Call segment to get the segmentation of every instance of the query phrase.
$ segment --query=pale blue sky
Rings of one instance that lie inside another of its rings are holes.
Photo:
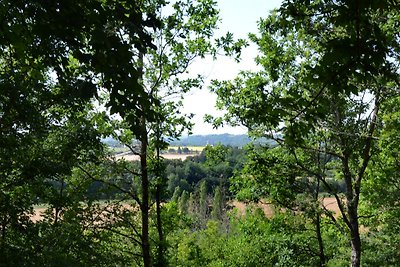
[[[220,25],[220,29],[216,32],[217,36],[222,34],[228,31],[233,33],[236,38],[245,38],[249,32],[257,32],[257,21],[262,17],[266,17],[272,9],[279,7],[281,0],[217,0],[222,21]],[[184,100],[184,112],[195,114],[194,122],[196,124],[193,130],[193,134],[207,134],[226,133],[237,134],[246,133],[246,129],[242,127],[233,128],[227,127],[215,130],[212,126],[203,122],[203,118],[205,114],[220,114],[214,109],[215,101],[215,96],[208,92],[208,90],[205,86],[202,90],[196,90],[190,93]],[[256,68],[253,60],[257,53],[257,50],[253,45],[243,51],[242,60],[238,65],[233,60],[223,57],[215,61],[208,59],[195,62],[190,69],[191,72],[200,73],[207,76],[208,80],[215,79],[233,79],[239,71],[243,69],[250,70]]]
[[[218,0],[218,6],[220,10],[220,14],[222,18],[222,22],[220,28],[223,32],[227,31],[234,32],[237,36],[241,38],[246,37],[248,32],[253,32],[257,30],[257,21],[262,17],[266,17],[272,9],[279,7],[281,0]]]

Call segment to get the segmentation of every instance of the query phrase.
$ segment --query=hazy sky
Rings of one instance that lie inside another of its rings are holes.
[[[222,21],[216,35],[219,36],[228,31],[233,33],[235,38],[245,38],[249,32],[257,32],[257,21],[262,17],[266,17],[272,9],[279,7],[281,0],[217,0]],[[237,134],[246,133],[246,129],[242,127],[233,128],[227,127],[215,130],[211,125],[203,122],[203,118],[205,114],[218,114],[214,107],[216,97],[209,92],[206,85],[202,90],[195,90],[185,97],[183,112],[195,114],[194,121],[196,125],[193,130],[193,134],[204,134],[227,133]],[[242,56],[242,60],[238,65],[231,59],[222,57],[216,61],[209,59],[195,62],[191,67],[190,71],[202,74],[206,76],[208,81],[212,79],[231,79],[235,77],[239,70],[247,70],[256,68],[253,59],[257,53],[256,47],[252,46],[244,50]]]

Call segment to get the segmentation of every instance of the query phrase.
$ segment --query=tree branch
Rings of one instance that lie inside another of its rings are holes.
[[[78,168],[84,172],[88,177],[94,181],[100,182],[108,185],[128,195],[140,205],[141,205],[141,202],[137,195],[134,194],[134,193],[119,186],[114,183],[113,183],[99,179],[95,177],[91,174],[85,169],[81,166],[79,164]]]
[[[377,122],[378,114],[380,107],[380,88],[377,94],[375,101],[375,105],[370,125],[368,132],[368,134],[362,155],[362,164],[358,172],[354,188],[357,199],[358,202],[358,200],[361,184],[362,177],[363,177],[368,164],[371,157],[370,153],[372,146],[373,137],[373,133],[375,132]]]

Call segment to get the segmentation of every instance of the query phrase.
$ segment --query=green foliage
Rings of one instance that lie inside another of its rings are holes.
[[[321,208],[316,208],[319,190],[323,188],[335,196],[341,208],[341,216],[350,235],[349,239],[353,250],[351,260],[353,266],[360,266],[361,253],[359,204],[362,193],[361,187],[367,176],[367,169],[377,149],[382,108],[398,94],[399,76],[397,68],[400,51],[399,34],[395,33],[400,17],[398,12],[399,3],[390,1],[369,1],[361,3],[354,1],[335,2],[329,1],[284,1],[281,7],[259,22],[259,35],[251,34],[250,39],[258,46],[259,54],[254,61],[261,67],[256,72],[242,71],[233,81],[214,81],[210,89],[218,95],[217,106],[228,110],[224,117],[214,120],[217,126],[222,120],[233,125],[242,124],[248,128],[252,135],[273,138],[281,148],[274,149],[266,148],[267,152],[251,158],[247,170],[232,186],[244,197],[255,199],[266,194],[284,206],[304,208],[304,204],[311,203],[315,214],[320,214]],[[341,195],[335,184],[339,179],[346,188]],[[336,219],[327,213],[335,224]],[[304,190],[300,199],[297,195]]]
[[[395,218],[389,215],[383,224],[382,228],[366,234],[363,240],[365,245],[364,246],[365,256],[363,259],[363,264],[366,266],[371,266],[382,265],[383,262],[385,266],[397,266],[399,257],[399,245],[400,238],[398,233],[399,229],[396,222],[395,223]],[[398,214],[396,214],[396,218],[398,218]],[[381,220],[378,221],[382,224]]]
[[[236,214],[232,214],[230,227],[227,233],[218,221],[209,221],[205,229],[194,232],[190,232],[186,230],[177,231],[173,235],[173,241],[178,243],[171,247],[171,258],[170,264],[177,266],[285,266],[289,265],[302,266],[316,266],[318,259],[313,251],[315,248],[315,243],[311,232],[307,229],[310,225],[304,224],[295,216],[288,214],[278,214],[274,218],[266,219],[262,211],[250,212],[241,217]],[[340,240],[332,238],[332,244],[336,244],[338,252],[342,243],[337,242]]]
[[[211,217],[215,220],[218,221],[222,219],[224,204],[223,195],[221,191],[221,189],[219,186],[215,188],[214,197],[212,207]]]
[[[119,101],[126,101],[129,95],[136,97],[143,88],[139,85],[137,72],[130,59],[139,51],[152,46],[150,36],[145,32],[146,24],[142,19],[139,2],[123,3],[119,1],[71,1],[67,3],[58,1],[47,2],[37,1],[2,1],[0,7],[2,32],[0,38],[0,92],[0,164],[1,218],[0,225],[2,236],[0,243],[2,264],[13,266],[42,265],[85,266],[91,261],[96,265],[106,265],[103,260],[111,255],[103,250],[104,243],[98,242],[91,231],[86,231],[81,227],[89,223],[78,217],[83,215],[82,210],[76,208],[76,204],[83,200],[84,182],[79,186],[71,177],[74,168],[82,164],[98,162],[103,153],[98,124],[101,115],[97,114],[92,103],[101,87],[111,93],[107,104],[113,106],[113,111],[122,110],[114,104]],[[48,202],[51,209],[48,213],[48,220],[34,224],[30,219],[32,208],[39,201]],[[147,22],[157,22],[148,12],[149,18]],[[122,37],[121,31],[131,38]]]
[[[182,194],[181,190],[179,186],[175,187],[175,189],[173,195],[171,199],[171,202],[178,203],[178,200],[181,194]]]
[[[367,266],[373,266],[385,262],[386,266],[396,266],[399,255],[399,235],[397,219],[400,214],[399,203],[400,198],[398,189],[400,181],[398,174],[399,163],[398,126],[398,117],[399,113],[398,106],[399,97],[394,97],[383,105],[381,118],[382,128],[376,154],[373,155],[373,159],[371,165],[368,170],[368,178],[364,184],[363,189],[365,193],[362,205],[362,211],[366,215],[363,221],[368,228],[363,240],[365,245],[365,257],[363,263]]]
[[[208,206],[209,205],[207,197],[208,193],[207,195],[208,190],[207,189],[207,185],[206,180],[203,180],[200,185],[199,196],[199,214],[202,219],[203,219],[207,218]]]
[[[245,150],[227,146],[227,147],[219,145],[215,147],[209,147],[199,155],[188,157],[185,161],[175,160],[170,160],[166,161],[166,165],[165,174],[168,180],[168,191],[172,194],[175,190],[176,187],[189,192],[194,192],[198,188],[200,188],[203,180],[207,182],[207,193],[211,193],[211,189],[217,186],[223,186],[225,192],[228,192],[229,180],[233,175],[236,172],[241,169],[245,160]],[[221,147],[225,152],[216,158],[213,156]]]
[[[189,198],[189,193],[187,191],[183,191],[182,194],[179,199],[179,209],[181,213],[186,214],[188,212]]]
[[[152,258],[155,265],[188,266],[340,266],[348,264],[348,240],[353,246],[353,266],[359,266],[362,239],[365,266],[396,266],[399,258],[399,145],[398,138],[399,98],[399,4],[395,1],[284,1],[281,8],[259,22],[259,34],[249,34],[249,40],[258,46],[260,54],[255,60],[260,67],[257,72],[242,72],[232,81],[213,81],[212,90],[218,94],[218,107],[228,109],[224,121],[234,125],[245,124],[255,138],[273,138],[275,143],[262,142],[248,149],[247,161],[243,150],[223,145],[209,146],[199,155],[183,161],[164,161],[159,153],[186,130],[190,131],[192,114],[180,114],[181,100],[185,92],[203,85],[204,77],[187,74],[188,67],[196,57],[215,56],[222,50],[228,55],[239,56],[245,40],[234,41],[231,33],[217,40],[212,38],[219,19],[215,1],[210,0],[146,1],[22,1],[1,1],[0,47],[0,266],[100,266],[151,265]],[[266,218],[260,209],[242,216],[233,212],[229,220],[225,216],[225,197],[229,197],[228,187],[240,198],[256,201],[267,196],[275,204],[276,212],[272,218]],[[104,149],[101,138],[111,136],[141,158],[139,163],[114,160]],[[321,207],[321,195],[323,191],[335,196],[342,210],[339,217]],[[33,204],[46,203],[48,208],[40,221],[32,222]],[[115,201],[96,203],[101,198]],[[173,191],[172,202],[165,203]],[[223,122],[220,118],[213,121],[216,125]],[[215,190],[212,206],[210,193]],[[102,104],[107,111],[97,111]]]
[[[278,147],[268,150],[263,150],[255,148],[249,151],[249,160],[245,166],[242,173],[232,182],[234,182],[231,188],[238,193],[239,199],[251,199],[256,200],[265,196],[270,196],[277,201],[281,203],[291,203],[295,197],[296,193],[300,192],[299,187],[299,183],[296,179],[296,176],[302,175],[296,170],[293,158],[282,149]],[[245,184],[250,185],[250,189],[248,186],[244,186]]]

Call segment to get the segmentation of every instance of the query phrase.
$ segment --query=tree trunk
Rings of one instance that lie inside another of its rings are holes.
[[[140,159],[141,169],[141,181],[142,199],[140,209],[141,207],[142,223],[142,234],[141,238],[142,244],[143,262],[145,267],[150,267],[151,265],[150,247],[149,238],[149,185],[147,163],[147,152],[148,140],[146,131],[145,120],[146,119],[142,118],[142,123],[141,128],[142,126],[141,147]]]
[[[147,123],[147,119],[145,116],[147,110],[145,106],[142,106],[142,110],[143,114],[141,115],[139,127],[140,129],[138,138],[141,143],[140,152],[140,158],[141,182],[142,200],[140,204],[142,222],[141,237],[141,243],[143,258],[144,267],[150,267],[151,265],[150,243],[149,240],[149,178],[148,174],[147,153],[149,140],[148,139],[148,135],[146,123]],[[143,83],[143,62],[144,54],[141,52],[139,52],[138,59],[139,65],[138,69],[139,77],[139,81]]]
[[[347,214],[348,218],[345,220],[348,227],[350,231],[350,235],[351,239],[350,241],[352,249],[351,256],[351,267],[360,267],[361,259],[361,241],[359,231],[358,212],[358,208],[360,189],[359,191],[360,186],[357,185],[357,180],[360,184],[361,180],[359,177],[354,183],[353,181],[351,172],[349,166],[349,154],[343,152],[344,156],[342,160],[343,168],[344,179],[346,186],[346,198]]]
[[[352,237],[351,243],[352,247],[351,260],[351,267],[358,267],[360,266],[361,258],[361,245],[360,236],[358,235],[354,235],[354,237]]]
[[[160,147],[161,143],[161,133],[160,129],[161,123],[158,119],[157,125],[156,132],[157,141],[156,139],[156,162],[157,162],[155,171],[156,179],[156,210],[157,228],[158,238],[157,257],[157,261],[155,265],[159,267],[166,266],[164,255],[165,248],[164,237],[161,215],[161,200],[162,196],[161,196],[164,183],[163,178],[163,171],[161,165]]]
[[[351,254],[351,267],[359,267],[361,263],[361,242],[359,230],[358,215],[357,211],[358,205],[358,203],[349,203],[348,206],[348,210],[350,226],[351,226],[350,232],[351,236],[351,245],[352,249]]]
[[[316,215],[315,221],[316,233],[318,242],[319,250],[319,255],[320,261],[319,265],[320,267],[324,267],[326,262],[326,258],[324,252],[324,245],[321,232],[321,212],[317,210]],[[317,178],[317,186],[315,192],[315,201],[318,202],[319,200],[320,183],[320,179]]]
[[[163,231],[162,227],[161,210],[161,201],[162,179],[162,173],[160,165],[160,151],[159,142],[160,134],[158,129],[157,137],[158,139],[156,151],[157,169],[157,174],[158,182],[156,186],[156,211],[157,225],[158,239],[159,245],[158,243],[157,260],[157,266],[162,267],[162,266],[166,266],[164,258],[164,254],[165,248]]]
[[[157,223],[157,228],[159,241],[158,247],[157,262],[157,266],[161,267],[163,266],[167,266],[165,265],[164,254],[165,248],[163,232],[162,226],[161,211],[161,185],[157,185],[156,192],[156,203]]]
[[[322,267],[326,266],[325,265],[326,260],[324,252],[324,246],[322,237],[321,232],[321,224],[320,226],[321,220],[321,213],[319,212],[317,212],[316,216],[316,220],[315,225],[316,223],[316,232],[319,248],[319,254],[320,262],[319,266]]]
[[[164,253],[165,248],[164,241],[164,235],[162,227],[161,212],[161,191],[162,183],[161,179],[162,179],[160,167],[160,149],[157,145],[157,158],[158,164],[157,175],[159,180],[157,185],[156,192],[156,202],[157,224],[158,240],[157,259],[157,266],[165,266]]]

